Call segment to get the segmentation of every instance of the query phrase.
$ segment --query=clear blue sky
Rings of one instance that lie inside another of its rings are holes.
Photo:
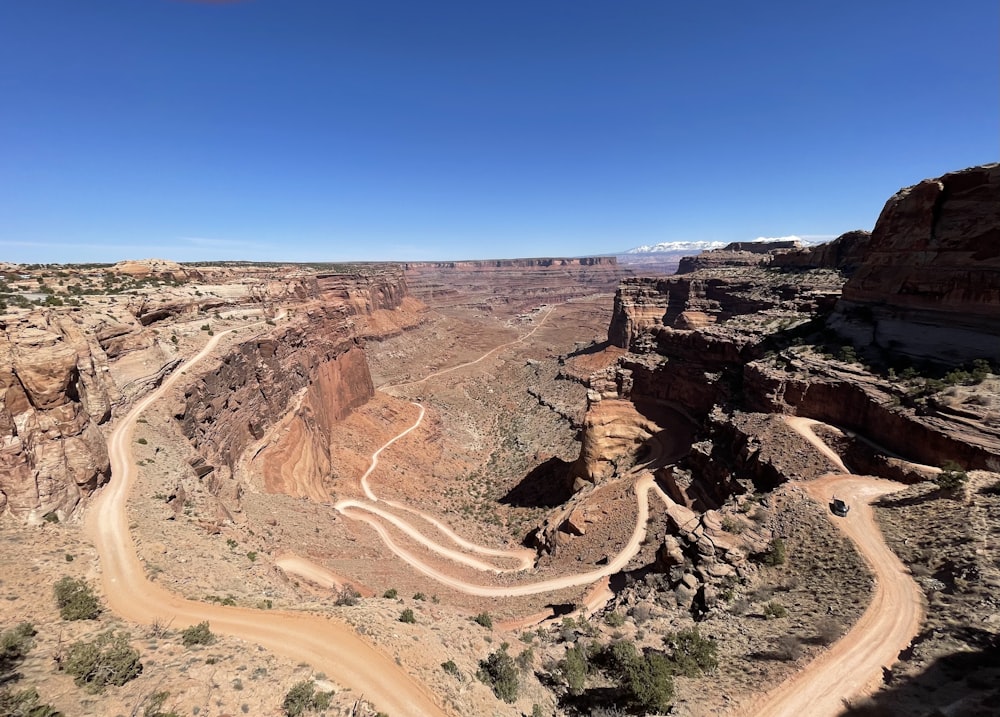
[[[112,261],[152,256],[182,260],[374,260],[586,255],[675,240],[747,240],[760,236],[829,235],[872,226],[884,202],[898,188],[944,172],[999,159],[1000,132],[1000,9],[996,0],[728,1],[693,3],[662,0],[253,0],[209,3],[174,0],[0,0],[0,262]]]

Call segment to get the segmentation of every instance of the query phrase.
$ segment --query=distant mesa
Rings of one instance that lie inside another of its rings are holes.
[[[150,277],[175,281],[182,281],[197,278],[201,275],[192,269],[186,268],[180,264],[170,260],[151,258],[139,260],[124,260],[113,265],[109,270],[114,273],[127,275],[138,278],[145,278]]]

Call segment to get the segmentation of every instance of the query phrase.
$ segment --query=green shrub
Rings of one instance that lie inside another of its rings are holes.
[[[482,626],[488,629],[492,629],[493,623],[491,615],[487,612],[483,612],[476,616],[473,621]]]
[[[30,622],[22,622],[15,627],[4,631],[0,636],[0,679],[26,656],[32,647],[32,637],[37,633]]]
[[[775,537],[767,551],[760,555],[760,562],[764,564],[772,567],[784,564],[787,559],[787,547],[783,539]]]
[[[96,619],[101,611],[100,602],[89,586],[83,581],[66,576],[60,579],[56,584],[54,588],[57,604],[62,618],[66,620],[73,620]]]
[[[182,644],[186,647],[190,647],[196,645],[209,645],[214,643],[217,638],[210,630],[209,621],[204,621],[189,627],[182,630]]]
[[[770,601],[765,607],[763,613],[766,619],[779,618],[787,617],[787,609],[779,603],[775,601]]]
[[[447,673],[457,678],[461,677],[460,676],[460,672],[458,667],[453,660],[449,660],[441,664],[441,668]]]
[[[651,652],[631,664],[626,673],[626,683],[632,700],[639,708],[648,712],[666,712],[670,707],[675,692],[670,663],[662,654]]]
[[[612,611],[605,616],[605,623],[609,626],[615,628],[621,627],[624,625],[626,618],[621,612],[616,611]]]
[[[288,717],[296,717],[307,712],[313,712],[329,708],[333,692],[316,692],[314,681],[308,680],[295,684],[285,696],[282,707]]]
[[[717,646],[714,640],[702,638],[698,628],[694,627],[664,636],[664,642],[672,651],[671,656],[672,670],[674,674],[690,677],[696,677],[704,673],[711,672],[718,668]]]
[[[9,715],[13,717],[64,717],[62,713],[57,711],[50,705],[41,703],[37,690],[30,688],[16,692],[9,691],[0,687],[0,715]]]
[[[516,702],[519,689],[518,673],[513,660],[507,652],[508,647],[507,643],[503,643],[498,651],[491,653],[486,659],[479,661],[478,679],[491,688],[497,698],[509,703]]]
[[[398,620],[401,622],[411,624],[415,624],[416,620],[415,615],[412,609],[406,607],[400,614]]]
[[[148,443],[147,439],[141,437],[139,438],[138,438],[136,442],[140,445],[147,445]]]
[[[560,664],[560,668],[571,695],[582,695],[584,690],[588,671],[588,663],[586,654],[582,647],[575,645],[567,649],[564,659]]]
[[[964,469],[959,465],[953,462],[946,462],[941,471],[934,480],[941,489],[947,491],[955,491],[965,484],[968,479],[968,475]]]
[[[398,595],[398,591],[394,588],[390,588],[383,593],[383,598],[390,599],[397,599]]]
[[[413,599],[416,600],[423,601],[427,598],[426,597],[422,592],[418,592],[414,594]]]
[[[102,634],[92,641],[79,641],[70,646],[64,664],[64,668],[68,674],[72,675],[76,684],[94,692],[102,691],[108,685],[121,686],[138,676],[143,671],[139,652],[129,645],[129,634],[110,631]]]

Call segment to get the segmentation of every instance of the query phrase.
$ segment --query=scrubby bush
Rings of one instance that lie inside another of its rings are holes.
[[[617,611],[611,611],[605,617],[605,623],[609,626],[615,628],[622,627],[625,622],[625,616],[621,613]]]
[[[964,469],[959,465],[953,462],[946,462],[941,471],[934,480],[942,490],[949,491],[955,491],[965,484],[968,479],[968,475]]]
[[[121,686],[138,676],[143,671],[139,652],[129,645],[129,634],[110,631],[100,635],[92,641],[79,641],[70,646],[64,664],[65,671],[74,677],[76,684],[94,692],[102,691],[108,685]]]
[[[518,673],[513,660],[507,652],[508,644],[503,642],[499,650],[492,653],[485,659],[480,661],[477,676],[484,684],[490,686],[496,697],[508,703],[512,703],[516,701],[519,689]]]
[[[674,674],[690,677],[696,677],[704,673],[711,672],[718,668],[717,646],[714,640],[704,638],[700,634],[698,628],[694,627],[664,636],[664,643],[671,648],[671,654],[672,670]]]
[[[775,601],[770,601],[765,607],[763,613],[766,619],[779,618],[787,617],[787,609],[779,603]]]
[[[340,606],[353,606],[357,605],[361,597],[360,593],[350,585],[346,584],[338,591],[335,605]]]
[[[487,612],[483,612],[476,616],[473,620],[478,624],[488,629],[492,629],[493,623],[491,615]]]
[[[50,705],[41,703],[37,690],[29,688],[15,692],[0,688],[0,715],[9,715],[15,717],[63,717],[63,713],[57,711]]]
[[[787,559],[787,547],[783,539],[779,538],[775,538],[769,547],[764,553],[760,554],[759,560],[762,564],[774,567],[785,563]]]
[[[406,607],[400,614],[398,619],[400,622],[412,624],[416,623],[415,615],[412,609]]]
[[[204,621],[182,630],[182,644],[186,647],[190,647],[196,645],[209,645],[214,643],[217,638],[210,630],[209,621]]]
[[[460,672],[458,666],[453,660],[449,660],[441,664],[441,668],[447,673],[457,678],[460,678]]]
[[[28,622],[22,622],[15,627],[4,631],[0,636],[0,670],[5,670],[11,665],[23,659],[32,647],[32,637],[37,634],[32,624]]]
[[[396,599],[398,596],[398,591],[394,588],[390,588],[383,593],[383,598],[390,599]]]
[[[316,691],[315,682],[311,680],[296,683],[286,694],[282,706],[288,717],[296,717],[307,712],[313,712],[329,708],[331,701],[332,693]]]
[[[579,695],[583,693],[588,671],[588,663],[586,654],[582,647],[575,645],[566,649],[566,654],[560,665],[560,669],[565,680],[571,695]]]
[[[56,601],[62,618],[66,620],[73,620],[96,619],[102,610],[98,599],[91,588],[83,581],[66,576],[59,580],[54,587]]]

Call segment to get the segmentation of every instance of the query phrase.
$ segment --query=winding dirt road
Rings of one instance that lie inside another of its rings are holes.
[[[112,477],[91,506],[86,522],[86,528],[100,555],[104,595],[109,607],[125,619],[143,624],[159,621],[181,627],[208,620],[213,631],[252,641],[280,654],[311,664],[313,668],[334,675],[336,680],[372,702],[380,709],[395,715],[442,717],[447,714],[426,691],[392,660],[356,635],[352,628],[332,619],[302,614],[213,605],[187,600],[169,592],[147,580],[127,525],[126,502],[135,479],[136,469],[131,447],[135,421],[144,410],[161,397],[181,378],[184,369],[189,369],[207,356],[228,331],[214,336],[199,353],[180,367],[157,389],[136,405],[114,430],[109,440]]]
[[[922,592],[898,557],[889,550],[875,520],[870,503],[883,495],[899,490],[905,486],[890,481],[850,475],[841,460],[811,430],[818,422],[803,418],[787,417],[788,424],[844,471],[799,484],[811,497],[823,506],[830,504],[835,495],[852,506],[847,516],[841,519],[828,512],[828,517],[853,541],[875,575],[875,588],[871,603],[851,631],[794,676],[769,693],[755,700],[739,712],[764,717],[834,716],[843,712],[845,700],[868,694],[881,683],[883,667],[891,666],[917,633],[923,618]]]
[[[170,622],[179,627],[208,619],[214,631],[246,639],[335,675],[337,680],[393,714],[418,716],[446,714],[423,688],[390,659],[357,636],[352,629],[336,620],[295,613],[220,606],[185,600],[146,580],[127,525],[126,502],[137,472],[130,447],[136,418],[180,380],[184,372],[208,356],[227,331],[212,338],[204,348],[132,409],[108,439],[113,479],[100,492],[87,515],[87,529],[101,557],[103,588],[109,607],[124,618],[138,623]],[[840,472],[800,485],[823,506],[831,500],[834,491],[853,506],[847,519],[831,519],[854,541],[877,577],[873,601],[853,630],[791,679],[747,705],[740,713],[771,717],[838,714],[845,698],[864,693],[880,679],[882,666],[890,665],[916,632],[922,618],[921,593],[896,556],[887,549],[868,502],[900,487],[894,483],[849,475],[840,458],[813,433],[810,419],[788,418],[789,425],[831,460]],[[597,570],[514,586],[497,587],[468,583],[431,566],[395,541],[382,520],[441,556],[481,570],[500,572],[525,570],[532,565],[530,551],[490,549],[465,540],[434,517],[394,501],[380,500],[367,482],[382,452],[417,428],[424,418],[424,407],[414,403],[420,410],[415,422],[376,450],[360,483],[367,500],[345,500],[335,505],[343,514],[368,523],[393,553],[422,573],[457,590],[479,596],[521,596],[596,583],[623,569],[637,552],[646,534],[651,489],[669,506],[670,498],[657,487],[650,472],[637,473],[633,488],[637,503],[636,523],[631,538],[608,564]],[[412,385],[478,363],[507,346],[522,342],[542,326],[552,308],[537,326],[520,338],[490,350],[480,358],[398,386]],[[457,547],[442,545],[387,508],[416,515]],[[514,569],[478,560],[469,551],[519,563]],[[297,560],[288,563],[307,573],[313,568]]]

